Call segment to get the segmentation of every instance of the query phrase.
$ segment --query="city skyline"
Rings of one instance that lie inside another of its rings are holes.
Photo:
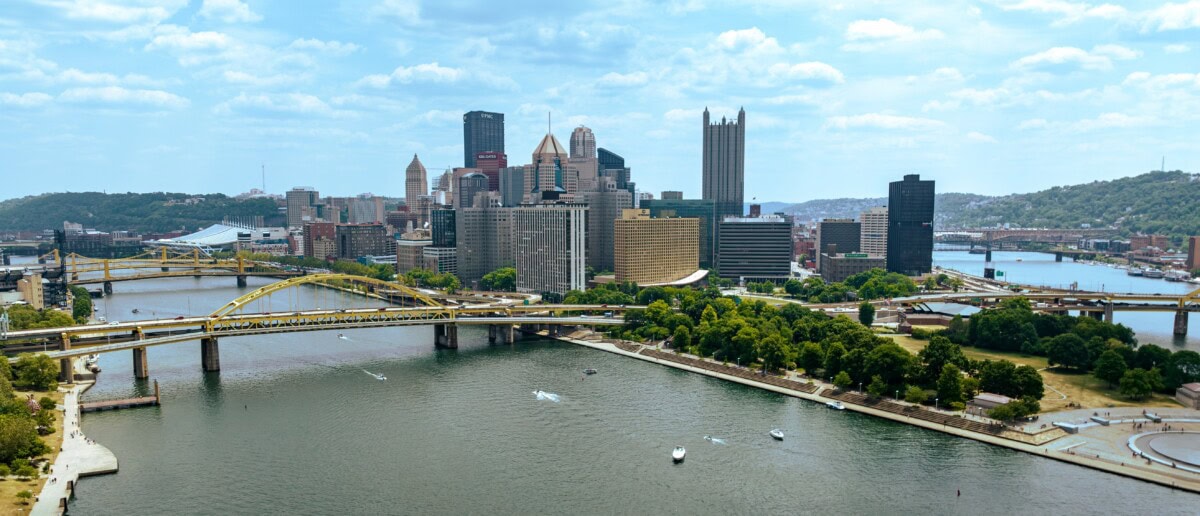
[[[547,111],[561,140],[580,124],[593,129],[596,145],[624,156],[644,192],[681,189],[687,198],[700,198],[702,135],[695,124],[707,105],[714,119],[735,117],[739,106],[747,109],[745,200],[796,202],[820,198],[885,196],[887,182],[907,172],[938,180],[940,191],[1002,194],[1128,176],[1159,168],[1193,170],[1199,143],[1187,126],[1200,112],[1194,58],[1200,3],[1155,2],[1124,6],[1042,1],[947,2],[932,8],[906,4],[856,5],[751,1],[719,6],[704,1],[573,3],[546,8],[523,3],[481,18],[482,5],[419,3],[405,0],[357,1],[308,6],[302,17],[289,2],[228,0],[143,2],[39,0],[8,5],[0,16],[0,148],[6,157],[6,198],[52,191],[165,191],[236,194],[260,186],[264,164],[268,191],[279,194],[300,184],[341,196],[367,191],[399,197],[408,154],[419,154],[432,171],[462,164],[462,115],[475,109],[506,114],[509,155],[521,155],[544,136]],[[830,170],[845,170],[846,181],[806,181]],[[527,35],[530,19],[544,20],[534,38]]]

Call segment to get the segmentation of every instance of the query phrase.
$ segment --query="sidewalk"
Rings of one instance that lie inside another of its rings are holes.
[[[71,385],[64,396],[63,408],[63,442],[62,449],[47,476],[54,481],[47,481],[31,511],[34,515],[61,515],[64,511],[63,500],[69,500],[72,495],[72,489],[80,477],[117,472],[118,462],[114,454],[102,445],[88,442],[80,427],[79,397],[92,383]]]

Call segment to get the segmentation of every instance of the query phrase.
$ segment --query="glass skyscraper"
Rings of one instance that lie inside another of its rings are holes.
[[[931,180],[920,180],[919,174],[904,175],[903,181],[890,182],[888,212],[887,257],[887,270],[911,276],[916,276],[930,272],[932,264],[934,208],[935,200],[935,182]]]
[[[471,111],[463,115],[464,131],[464,167],[469,168],[477,168],[476,155],[481,152],[488,152],[505,153],[504,124],[504,114],[481,111]]]

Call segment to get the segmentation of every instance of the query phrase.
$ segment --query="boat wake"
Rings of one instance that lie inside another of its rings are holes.
[[[363,372],[375,378],[376,380],[383,381],[387,380],[386,376],[381,373],[373,373],[364,369],[363,368]]]
[[[727,445],[728,443],[723,439],[709,436],[705,435],[704,439],[714,444]]]
[[[338,339],[343,340],[347,340],[347,341],[351,340],[351,339],[343,334],[339,333],[337,336]]]
[[[537,400],[546,400],[551,401],[555,403],[559,403],[561,401],[561,397],[557,394],[551,393],[544,391],[540,390],[532,391],[535,396]]]

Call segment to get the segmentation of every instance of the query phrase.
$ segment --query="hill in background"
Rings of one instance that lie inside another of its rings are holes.
[[[269,199],[237,200],[221,194],[194,195],[179,193],[126,193],[108,194],[97,192],[53,193],[7,200],[0,203],[0,230],[15,231],[39,231],[47,229],[62,229],[64,221],[82,224],[86,228],[104,231],[124,230],[156,233],[181,229],[195,230],[221,221],[225,218],[263,216],[267,224],[281,225],[282,219],[274,201]],[[176,204],[168,205],[169,201],[180,201],[195,197],[204,200],[191,204]]]

